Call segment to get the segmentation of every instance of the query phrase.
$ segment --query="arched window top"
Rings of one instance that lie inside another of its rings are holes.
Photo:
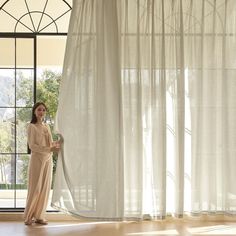
[[[72,0],[42,0],[38,1],[32,0],[0,0],[0,32],[21,33],[34,33],[38,34],[51,33],[67,33],[68,29],[70,15],[72,7]]]

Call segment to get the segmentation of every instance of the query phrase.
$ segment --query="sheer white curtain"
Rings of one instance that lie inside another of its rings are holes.
[[[64,144],[58,160],[53,192],[52,205],[56,208],[81,216],[88,217],[115,219],[153,217],[164,217],[169,213],[180,216],[185,212],[199,213],[204,212],[223,212],[234,213],[236,206],[236,186],[234,182],[236,171],[236,69],[236,36],[236,2],[231,0],[92,0],[74,0],[67,43],[63,75],[60,91],[56,125],[56,130],[64,137]]]

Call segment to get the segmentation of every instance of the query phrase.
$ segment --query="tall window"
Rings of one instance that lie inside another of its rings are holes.
[[[0,207],[19,207],[22,205],[20,201],[21,197],[21,190],[19,193],[19,189],[25,188],[26,181],[25,174],[25,167],[28,160],[25,130],[25,121],[30,119],[30,115],[31,107],[34,101],[34,96],[35,62],[34,51],[35,37],[23,38],[0,38],[0,47],[1,55],[5,55],[0,60],[0,88],[1,86],[0,95],[0,160],[0,180],[1,182]],[[6,194],[8,198],[4,198]]]
[[[49,125],[53,126],[53,120],[57,107],[57,94],[61,77],[64,54],[71,7],[71,1],[57,0],[47,0],[43,1],[27,0],[9,0],[0,2],[0,22],[6,22],[0,25],[0,106],[0,209],[4,210],[11,209],[22,209],[25,205],[27,190],[27,171],[29,159],[27,152],[26,125],[30,120],[32,107],[35,101],[40,100],[48,101],[49,111],[49,115],[47,118]]]

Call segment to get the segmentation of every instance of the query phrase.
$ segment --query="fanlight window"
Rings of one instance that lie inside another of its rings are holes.
[[[31,33],[41,34],[50,33],[66,33],[68,29],[69,18],[72,7],[72,0],[68,1],[62,0],[42,0],[38,1],[34,0],[6,0],[2,1],[0,0],[0,32]]]

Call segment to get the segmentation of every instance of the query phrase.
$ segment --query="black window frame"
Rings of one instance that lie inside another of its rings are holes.
[[[49,0],[45,0],[45,5],[43,10],[41,9],[38,11],[31,11],[26,0],[24,2],[27,10],[21,17],[17,18],[9,11],[5,10],[5,6],[9,3],[15,0],[5,0],[3,4],[0,7],[0,13],[6,14],[15,20],[15,25],[12,26],[12,32],[0,32],[0,39],[5,38],[11,38],[15,40],[15,66],[10,68],[11,69],[14,69],[15,74],[15,85],[16,83],[16,73],[17,69],[16,60],[16,39],[33,39],[33,74],[34,72],[33,79],[33,103],[35,103],[37,94],[36,95],[37,87],[37,36],[67,36],[67,32],[58,32],[59,27],[57,26],[58,19],[62,18],[66,14],[70,14],[72,7],[66,0],[61,0],[61,2],[65,8],[62,14],[56,18],[52,17],[47,14],[46,9]],[[23,208],[16,207],[17,198],[16,194],[17,172],[17,154],[28,154],[26,153],[17,153],[17,133],[16,129],[17,123],[17,118],[16,114],[17,108],[28,108],[32,109],[32,107],[25,107],[17,106],[16,89],[16,85],[14,90],[15,95],[14,106],[0,106],[0,108],[10,108],[14,109],[15,116],[14,117],[14,143],[15,147],[14,148],[14,152],[8,153],[4,152],[0,152],[0,155],[14,155],[14,167],[13,165],[14,173],[14,207],[0,208],[0,212],[21,212],[25,210]],[[39,27],[42,19],[40,20],[39,25],[34,24],[32,16],[35,13],[43,15],[41,17],[41,19],[44,15],[52,19],[51,23],[46,26],[40,30]],[[32,25],[28,26],[22,24],[21,19],[22,17],[26,16],[26,15],[30,17]],[[17,32],[17,25],[24,25],[28,32]],[[56,32],[48,32],[44,29],[53,24]],[[1,69],[10,69],[7,68],[0,67]],[[54,212],[51,209],[50,212]]]

